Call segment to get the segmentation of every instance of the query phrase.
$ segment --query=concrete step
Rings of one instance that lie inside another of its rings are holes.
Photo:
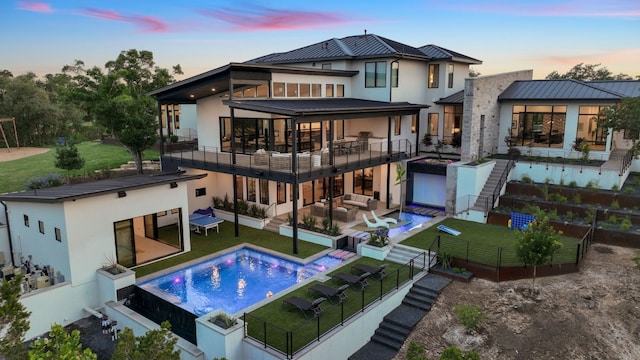
[[[401,348],[404,342],[404,340],[401,341],[393,339],[388,338],[385,336],[378,334],[378,331],[371,337],[371,341],[387,347],[397,351]]]
[[[406,305],[411,306],[424,311],[427,312],[430,310],[433,303],[425,298],[418,297],[413,294],[409,293],[403,300],[402,303]]]

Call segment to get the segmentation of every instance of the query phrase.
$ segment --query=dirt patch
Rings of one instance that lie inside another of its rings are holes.
[[[15,160],[27,157],[44,153],[48,152],[51,149],[44,148],[24,147],[7,149],[5,146],[4,148],[0,147],[0,162],[3,162]]]
[[[475,350],[484,359],[640,359],[640,272],[631,259],[637,255],[638,250],[599,244],[595,244],[587,256],[581,272],[536,279],[536,293],[531,292],[531,279],[497,283],[475,278],[469,283],[454,282],[445,288],[433,308],[416,327],[394,360],[405,360],[409,341],[426,344],[426,357],[436,360],[447,346],[454,345],[466,350]],[[486,318],[479,331],[470,334],[462,327],[453,310],[458,303],[479,304]]]

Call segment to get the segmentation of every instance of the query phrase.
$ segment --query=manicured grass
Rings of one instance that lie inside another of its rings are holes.
[[[308,288],[318,282],[312,282],[285,295],[249,313],[246,319],[248,326],[249,335],[264,342],[266,330],[267,344],[286,353],[286,331],[292,331],[292,351],[294,352],[318,338],[318,319],[307,320],[299,309],[293,309],[288,312],[282,307],[282,300],[291,296],[297,296],[311,301],[314,299],[308,295]],[[319,331],[321,336],[361,310],[380,298],[382,294],[386,294],[394,289],[397,285],[409,279],[409,267],[393,263],[389,263],[385,273],[389,274],[381,281],[369,279],[370,286],[363,291],[355,290],[350,287],[346,292],[348,299],[341,305],[331,305],[327,300],[320,305],[324,311],[319,320]],[[383,262],[369,258],[360,258],[354,262],[350,263],[330,272],[328,276],[340,272],[350,272],[350,268],[357,263],[363,263],[374,266],[379,266]],[[329,281],[324,284],[338,288],[341,284]]]
[[[134,269],[138,278],[176,265],[208,255],[242,243],[249,243],[303,259],[327,249],[326,247],[304,241],[298,241],[298,254],[293,254],[293,245],[292,238],[287,237],[271,232],[263,230],[259,230],[240,225],[239,232],[240,236],[235,238],[234,224],[231,222],[225,222],[220,225],[220,232],[216,234],[215,230],[210,230],[207,235],[191,232],[191,251],[180,255]],[[173,238],[177,237],[177,227],[173,228],[163,229],[163,235],[169,238]]]
[[[8,174],[0,179],[0,193],[24,190],[25,186],[29,179],[40,177],[53,173],[59,174],[63,176],[68,176],[66,171],[55,167],[56,155],[55,147],[49,147],[49,151],[45,153],[7,162],[0,162],[0,174]],[[116,168],[132,160],[130,153],[123,146],[111,145],[105,145],[98,142],[89,142],[78,143],[77,147],[81,156],[85,159],[85,166],[79,170],[70,171],[70,176],[92,173],[96,170],[100,170]],[[144,160],[159,160],[159,152],[151,150],[144,151]]]
[[[428,250],[436,237],[440,235],[440,246],[446,253],[455,257],[480,263],[497,267],[498,259],[501,259],[501,266],[513,266],[522,265],[515,252],[514,245],[516,238],[516,233],[505,226],[490,225],[449,218],[440,223],[462,232],[458,237],[438,231],[435,225],[403,241],[402,244]],[[559,252],[554,255],[552,263],[556,264],[565,263],[574,263],[576,259],[577,245],[581,240],[560,235],[559,240],[563,245]]]

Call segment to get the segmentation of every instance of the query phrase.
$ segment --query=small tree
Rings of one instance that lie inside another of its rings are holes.
[[[82,350],[82,345],[80,342],[80,332],[74,329],[71,333],[67,333],[62,326],[58,324],[53,324],[49,334],[46,338],[37,340],[32,344],[29,353],[29,360],[36,360],[44,359],[51,360],[96,360],[98,356],[89,349]]]
[[[170,330],[170,326],[169,322],[165,321],[161,324],[161,329],[151,330],[138,337],[134,335],[133,330],[126,327],[120,336],[111,360],[144,360],[148,359],[163,360],[180,360],[180,351],[174,349],[178,339]]]
[[[0,285],[0,357],[21,360],[27,358],[27,354],[24,344],[24,336],[30,327],[28,319],[30,314],[19,300],[20,294],[20,285],[22,281],[22,275],[18,275],[14,279],[7,281],[2,281]]]
[[[614,131],[625,131],[628,137],[632,142],[632,146],[631,150],[635,158],[640,151],[640,120],[640,97],[634,97],[630,98],[624,98],[618,103],[608,108],[602,109],[598,115],[598,126],[610,129]]]
[[[516,253],[520,261],[527,265],[533,265],[533,275],[532,290],[535,290],[535,286],[536,270],[537,266],[548,264],[551,260],[553,255],[562,247],[562,243],[558,242],[558,237],[562,232],[556,232],[549,224],[546,216],[541,221],[535,220],[529,224],[527,228],[518,232],[515,247]]]
[[[406,176],[406,170],[403,168],[401,163],[397,163],[396,166],[396,174],[395,185],[400,185],[400,208],[399,219],[402,215],[403,203],[403,195],[404,193],[402,184],[406,182],[407,181]]]
[[[67,171],[67,181],[69,181],[70,174],[69,173],[71,170],[80,169],[85,165],[85,159],[81,157],[79,153],[77,148],[74,143],[68,143],[68,145],[66,146],[56,148],[56,158],[55,167],[58,168],[63,169]]]

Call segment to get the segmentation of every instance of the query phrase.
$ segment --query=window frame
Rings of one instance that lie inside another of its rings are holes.
[[[59,228],[55,227],[54,226],[55,239],[56,241],[61,242],[62,242],[61,231]]]
[[[25,227],[30,227],[30,225],[29,216],[25,214],[23,214],[23,219]]]
[[[439,64],[429,64],[428,67],[428,88],[438,88],[439,86]]]
[[[454,65],[452,64],[447,64],[447,72],[448,70],[447,77],[448,77],[447,82],[448,80],[447,87],[449,88],[453,88],[454,72]]]
[[[391,64],[391,86],[397,88],[399,84],[399,62],[397,61],[392,61]]]
[[[365,88],[386,88],[386,61],[377,61],[375,62],[365,62]],[[373,68],[371,69],[371,65]]]
[[[336,97],[342,98],[345,96],[344,93],[344,88],[345,88],[344,84],[337,84],[336,87]]]
[[[38,220],[38,225],[39,231],[41,234],[45,234],[45,226],[43,221],[42,220]]]

